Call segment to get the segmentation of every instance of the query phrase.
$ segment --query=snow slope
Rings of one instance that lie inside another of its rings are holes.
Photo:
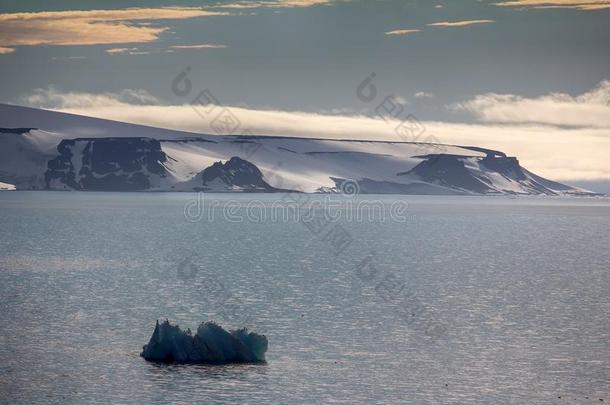
[[[5,191],[12,191],[16,190],[16,187],[14,185],[0,182],[0,190]]]
[[[47,168],[47,162],[57,154],[57,146],[62,139],[61,135],[50,132],[28,128],[18,128],[4,129],[0,128],[0,182],[13,184],[18,188],[26,188],[31,189],[44,188],[44,174]]]

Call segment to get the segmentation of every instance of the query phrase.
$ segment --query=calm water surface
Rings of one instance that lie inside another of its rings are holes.
[[[606,199],[396,197],[409,206],[404,222],[376,217],[371,221],[351,221],[345,216],[330,222],[275,221],[268,217],[240,222],[222,215],[223,205],[234,199],[242,215],[254,198],[267,208],[281,195],[206,195],[204,204],[216,215],[185,219],[184,206],[195,199],[192,194],[1,192],[0,205],[0,403],[58,403],[410,403],[600,403],[610,401],[610,201]],[[214,320],[231,328],[244,325],[267,334],[270,344],[266,366],[187,366],[150,364],[138,356],[151,334],[156,320],[165,318],[191,329],[204,320]],[[366,197],[380,200],[389,208],[395,197]],[[343,199],[341,209],[350,209]]]

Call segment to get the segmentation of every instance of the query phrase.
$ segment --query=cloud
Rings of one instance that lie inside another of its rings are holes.
[[[50,59],[55,60],[84,60],[88,58],[85,56],[54,56]]]
[[[216,5],[215,8],[230,9],[244,9],[267,8],[301,8],[322,5],[329,5],[338,1],[349,1],[347,0],[268,0],[264,1],[240,1],[233,3]]]
[[[19,46],[50,45],[87,45],[133,43],[144,43],[154,41],[169,28],[165,27],[157,27],[135,23],[158,20],[179,19],[210,16],[226,15],[226,13],[214,11],[207,11],[200,8],[169,8],[134,8],[110,10],[64,11],[0,14],[0,46],[14,47]]]
[[[394,103],[405,106],[410,104],[410,102],[405,98],[401,96],[396,95],[392,95],[391,98]]]
[[[415,98],[420,99],[430,99],[435,97],[435,95],[433,93],[421,91],[420,92],[416,92],[414,95]]]
[[[462,27],[471,25],[480,24],[494,23],[496,21],[492,20],[466,20],[462,21],[455,21],[451,22],[447,21],[432,23],[427,24],[428,26],[449,27]]]
[[[470,100],[456,104],[452,108],[458,110],[466,111],[472,114],[481,121],[485,122],[519,124],[532,123],[547,125],[600,128],[610,128],[610,81],[602,81],[597,87],[577,96],[560,93],[553,93],[535,98],[525,98],[517,95],[489,93],[477,96]]]
[[[111,54],[132,54],[140,52],[138,48],[132,47],[134,48],[116,48],[106,49],[105,52]]]
[[[540,175],[559,181],[610,179],[610,161],[607,154],[610,149],[610,127],[574,127],[568,128],[537,123],[513,125],[492,123],[472,124],[427,121],[422,123],[426,130],[423,135],[410,141],[436,141],[447,144],[472,145],[500,150],[517,157],[525,167]],[[191,105],[160,105],[158,100],[143,90],[126,90],[122,92],[96,94],[77,92],[62,93],[52,89],[40,89],[23,100],[28,105],[88,116],[197,133],[214,133],[211,124],[213,116],[202,118]],[[406,140],[397,135],[394,129],[400,122],[357,115],[333,115],[293,111],[261,110],[239,107],[227,107],[240,123],[240,132],[246,129],[252,134],[380,140]],[[604,100],[606,93],[592,91],[583,97],[592,100]],[[226,110],[219,106],[215,114]]]
[[[93,109],[105,107],[131,107],[141,105],[159,105],[159,100],[142,89],[125,89],[118,93],[107,92],[103,93],[69,92],[63,92],[56,90],[53,86],[45,89],[42,88],[36,89],[29,95],[23,97],[22,100],[25,104],[40,108],[55,109]]]
[[[419,29],[399,29],[401,30],[397,30],[389,31],[385,32],[385,35],[406,35],[414,33],[421,32],[421,30]]]
[[[171,46],[167,48],[158,48],[150,50],[142,50],[136,47],[123,47],[106,49],[105,52],[111,55],[147,55],[153,53],[171,53],[177,50],[219,49],[223,49],[228,47],[226,45],[214,44],[196,44],[194,45],[177,45]]]
[[[462,27],[471,25],[478,24],[494,23],[494,20],[465,20],[463,21],[457,21],[451,22],[447,21],[432,23],[427,24],[427,26],[436,27]],[[387,31],[384,35],[407,35],[420,32],[423,30],[417,29],[398,29],[400,30]]]
[[[0,54],[8,54],[14,52],[15,49],[13,48],[4,47],[0,47]]]
[[[515,7],[551,8],[572,8],[582,10],[601,10],[610,8],[610,0],[512,0],[494,4],[498,6]]]
[[[174,45],[169,48],[176,49],[186,50],[191,49],[220,49],[227,48],[227,46],[226,45],[214,44],[198,44],[194,45]]]

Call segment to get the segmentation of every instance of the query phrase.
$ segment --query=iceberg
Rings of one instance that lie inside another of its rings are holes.
[[[154,331],[148,343],[144,345],[141,355],[147,361],[174,363],[222,364],[237,363],[260,363],[265,362],[265,356],[268,346],[268,342],[266,336],[250,332],[245,328],[227,331],[220,326],[213,322],[205,322],[200,324],[194,337],[189,329],[181,330],[179,326],[170,324],[167,320],[161,324],[157,321]]]

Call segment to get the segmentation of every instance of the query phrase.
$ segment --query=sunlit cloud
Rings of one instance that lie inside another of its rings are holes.
[[[69,109],[73,108],[80,109],[92,109],[106,107],[148,105],[159,104],[159,100],[143,89],[125,89],[117,93],[108,92],[100,93],[72,92],[63,92],[59,91],[53,87],[35,89],[32,93],[27,95],[22,98],[22,103],[40,108],[54,109],[58,108],[65,109]]]
[[[0,47],[0,54],[8,54],[14,52],[15,49],[13,48],[4,47]]]
[[[219,4],[213,7],[227,9],[245,9],[268,8],[301,8],[322,5],[329,5],[341,1],[349,1],[347,0],[264,0],[262,1],[238,1],[233,3],[223,4]]]
[[[147,55],[155,53],[171,53],[177,50],[192,50],[215,49],[223,49],[228,47],[226,45],[216,44],[194,44],[192,45],[174,45],[167,48],[155,48],[147,50],[143,50],[139,48],[135,47],[126,47],[110,48],[105,50],[105,52],[111,55]]]
[[[417,29],[401,29],[397,30],[389,31],[385,32],[385,35],[391,35],[389,36],[396,35],[406,35],[414,33],[421,32],[421,30]]]
[[[223,49],[228,47],[226,45],[214,44],[197,44],[193,45],[174,45],[169,48],[181,50],[198,49]]]
[[[53,60],[84,60],[88,58],[85,56],[54,56],[50,59]]]
[[[574,126],[598,128],[610,128],[610,81],[603,81],[597,87],[577,96],[560,93],[553,93],[535,98],[527,98],[511,94],[502,94],[490,93],[477,96],[472,99],[452,106],[454,109],[466,111],[474,115],[478,119],[485,122],[518,124],[531,123],[560,126]]]
[[[607,154],[610,149],[610,127],[594,126],[564,127],[542,122],[526,123],[522,120],[508,123],[485,122],[480,124],[470,124],[447,122],[421,122],[427,131],[421,136],[411,139],[398,136],[394,129],[400,122],[358,115],[337,115],[308,113],[296,111],[260,110],[241,107],[227,107],[240,123],[240,128],[246,128],[252,134],[332,138],[346,139],[436,142],[461,145],[473,145],[500,150],[517,157],[524,166],[542,176],[561,181],[610,179],[610,161]],[[161,105],[154,97],[142,90],[126,90],[122,92],[97,94],[72,92],[62,93],[52,88],[38,91],[24,98],[24,102],[31,106],[88,116],[195,133],[215,133],[212,123],[214,117],[202,118],[191,105]],[[591,91],[583,99],[593,100],[606,97],[606,93]]]
[[[435,97],[435,96],[433,93],[421,91],[420,92],[416,92],[414,95],[415,98],[420,99],[431,99]]]
[[[105,52],[111,54],[137,54],[143,52],[138,49],[138,48],[133,47],[131,48],[116,48],[106,49]]]
[[[138,24],[156,20],[179,19],[224,15],[224,12],[212,11],[207,11],[200,8],[129,8],[127,9],[108,10],[62,11],[0,14],[0,46],[5,47],[45,45],[86,45],[136,43],[145,43],[157,40],[160,34],[168,30],[168,27],[163,27]]]
[[[478,24],[484,24],[493,23],[496,21],[492,20],[465,20],[463,21],[445,21],[427,24],[428,26],[441,27],[461,27]]]
[[[572,8],[582,10],[595,10],[610,9],[610,0],[512,0],[496,3],[497,6],[514,7],[552,8]]]

